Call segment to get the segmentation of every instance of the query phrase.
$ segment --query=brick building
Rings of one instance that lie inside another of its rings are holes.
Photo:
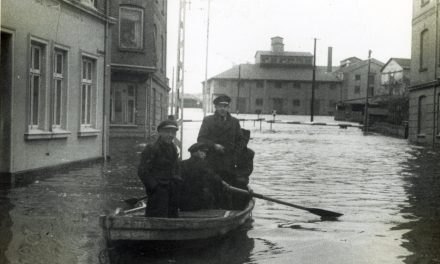
[[[110,135],[115,137],[130,136],[148,137],[153,133],[158,123],[167,116],[168,98],[169,87],[166,75],[167,5],[167,0],[116,0],[111,2],[110,10],[112,16],[118,19],[118,24],[113,27],[112,34],[111,70]]]
[[[413,0],[412,36],[411,69],[411,86],[409,90],[409,140],[415,142],[423,144],[436,145],[440,143],[440,129],[439,125],[440,119],[439,108],[440,94],[438,74],[439,70],[439,51],[438,32],[439,23],[438,19],[439,15],[438,5],[437,1],[421,0]]]

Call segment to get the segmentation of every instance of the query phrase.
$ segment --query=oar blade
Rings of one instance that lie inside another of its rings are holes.
[[[324,219],[335,219],[343,215],[343,214],[331,211],[318,208],[308,208],[307,211],[316,215],[318,215],[322,217]]]

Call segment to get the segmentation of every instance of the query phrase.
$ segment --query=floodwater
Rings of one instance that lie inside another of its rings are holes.
[[[243,126],[252,131],[249,145],[256,153],[251,185],[255,192],[300,205],[336,211],[345,214],[336,221],[322,221],[317,215],[259,199],[253,212],[253,222],[221,240],[211,242],[202,248],[160,252],[129,247],[110,251],[110,263],[333,263],[440,263],[440,153],[429,148],[411,145],[404,140],[373,134],[365,135],[357,128],[340,129],[336,126],[323,126],[274,124],[271,131],[269,124],[263,122],[261,132],[258,124],[247,120]],[[145,195],[135,173],[142,140],[112,140],[111,160],[107,162],[94,162],[53,170],[48,170],[20,176],[14,185],[0,188],[0,263],[99,263],[104,261],[105,246],[98,222],[98,216],[121,205],[121,200]],[[185,123],[184,150],[195,141],[200,122]],[[185,119],[201,120],[201,112],[194,109],[185,114]],[[290,116],[276,116],[281,120],[307,121],[308,117]],[[315,121],[336,122],[327,117],[317,117]]]

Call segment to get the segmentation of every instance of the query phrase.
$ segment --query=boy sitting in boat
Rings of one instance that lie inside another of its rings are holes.
[[[139,167],[138,168],[138,175],[145,187],[148,198],[145,216],[150,217],[163,217],[178,218],[179,184],[182,181],[179,175],[178,156],[176,147],[173,142],[175,138],[178,127],[176,121],[172,120],[165,120],[160,123],[157,128],[159,136],[156,141],[147,145],[142,153]]]
[[[249,178],[253,170],[253,161],[255,153],[253,150],[247,147],[248,143],[250,139],[250,131],[245,129],[241,129],[242,134],[242,138],[239,147],[235,169],[235,176],[233,186],[241,189],[248,190]],[[237,194],[239,195],[234,194],[232,200],[233,198],[233,207],[240,210],[245,208],[249,201],[249,197],[243,195]]]
[[[180,166],[181,170],[181,174],[183,181],[180,199],[180,209],[183,211],[191,211],[216,208],[219,195],[222,187],[221,178],[214,173],[209,167],[205,159],[209,149],[208,145],[201,143],[194,143],[188,150],[191,154],[190,158],[181,162]]]

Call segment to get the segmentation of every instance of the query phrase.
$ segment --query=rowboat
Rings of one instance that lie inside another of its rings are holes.
[[[179,218],[157,218],[144,216],[144,206],[126,211],[122,213],[119,212],[111,215],[104,215],[100,216],[100,225],[103,231],[106,241],[109,243],[120,241],[176,241],[199,240],[214,238],[223,236],[242,225],[247,221],[251,219],[251,215],[255,202],[251,198],[245,209],[241,210],[225,210],[217,209],[213,210],[185,211],[179,213]]]

